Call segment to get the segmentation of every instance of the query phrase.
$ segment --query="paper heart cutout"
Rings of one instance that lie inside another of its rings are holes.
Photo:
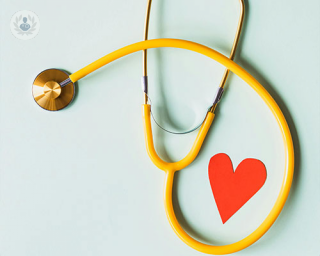
[[[223,223],[223,224],[232,216],[262,187],[266,180],[267,174],[265,166],[260,160],[248,158],[243,160],[238,166],[234,173],[232,163],[230,158],[227,154],[221,153],[213,156],[210,160],[208,168],[210,183],[216,204]]]

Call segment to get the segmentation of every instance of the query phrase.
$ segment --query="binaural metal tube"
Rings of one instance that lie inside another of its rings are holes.
[[[245,9],[244,2],[244,0],[239,0],[240,4],[240,15],[237,28],[236,35],[234,40],[229,58],[229,59],[233,60],[235,55],[243,25]],[[145,18],[144,33],[144,40],[148,40],[148,33],[149,27],[150,13],[152,0],[148,0]],[[143,50],[143,77],[147,77],[147,50]],[[220,88],[224,88],[227,78],[229,74],[229,70],[227,68],[224,72],[222,79],[219,86]],[[219,101],[217,102],[215,101],[211,107],[209,111],[213,113]],[[148,100],[146,93],[144,93],[144,104],[147,104]]]
[[[148,0],[147,6],[145,19],[144,32],[144,40],[147,40],[148,38],[149,24],[150,16],[151,4],[152,0]],[[147,79],[147,51],[145,48],[143,51],[143,77],[146,77],[146,81]],[[147,104],[148,100],[148,97],[146,93],[144,91],[144,104]]]
[[[236,35],[234,40],[229,58],[229,59],[233,60],[235,55],[236,51],[239,41],[243,25],[245,9],[244,2],[244,0],[240,0],[240,15],[237,28]],[[219,87],[223,89],[225,85],[227,78],[229,74],[229,69],[225,69],[222,80],[221,81]],[[218,101],[215,100],[209,111],[213,113],[215,110],[219,101],[220,101],[222,95],[221,95]]]

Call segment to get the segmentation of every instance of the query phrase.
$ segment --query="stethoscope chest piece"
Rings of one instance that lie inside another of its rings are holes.
[[[60,83],[69,78],[69,74],[64,71],[57,69],[47,69],[38,74],[33,83],[32,87],[32,91],[33,97],[37,104],[44,109],[51,111],[55,111],[60,110],[64,108],[70,104],[74,97],[75,92],[75,88],[74,83],[70,82],[62,87]]]

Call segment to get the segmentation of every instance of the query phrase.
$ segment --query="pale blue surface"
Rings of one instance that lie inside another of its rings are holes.
[[[35,104],[31,95],[31,84],[37,73],[49,67],[61,68],[73,72],[117,48],[142,40],[145,8],[146,1],[88,1],[75,8],[76,1],[14,1],[2,0],[0,47],[0,250],[0,256],[107,255],[203,255],[182,243],[171,229],[165,215],[162,199],[164,174],[153,165],[146,154],[142,129],[140,76],[142,72],[141,53],[128,56],[100,70],[80,81],[74,103],[65,110],[55,113],[44,111]],[[319,218],[320,212],[319,132],[320,128],[319,81],[320,60],[319,1],[271,0],[267,1],[246,1],[247,16],[236,61],[262,83],[279,104],[287,119],[293,135],[296,152],[296,168],[292,190],[281,216],[262,239],[237,255],[317,256],[320,252]],[[197,160],[189,167],[178,174],[174,198],[179,220],[187,230],[197,238],[214,244],[224,244],[237,241],[254,230],[261,223],[272,207],[280,187],[284,168],[282,139],[274,118],[262,101],[243,81],[231,74],[211,130]],[[149,51],[149,72],[150,94],[153,101],[155,113],[166,127],[183,130],[190,128],[201,120],[214,95],[224,69],[212,60],[184,50],[166,49]],[[238,17],[238,2],[217,0],[185,1],[154,0],[150,27],[150,38],[167,37],[188,39],[210,46],[227,55],[231,47]],[[268,176],[266,184],[247,204],[226,223],[222,225],[209,185],[207,167],[210,157],[219,152],[226,152],[231,157],[235,168],[244,158],[251,157],[261,159],[267,167]],[[165,159],[178,160],[187,153],[196,134],[181,136],[168,135],[154,127],[156,148]],[[39,16],[41,25],[39,35],[27,41],[18,40],[11,34],[9,25],[12,14],[23,9],[31,10]]]

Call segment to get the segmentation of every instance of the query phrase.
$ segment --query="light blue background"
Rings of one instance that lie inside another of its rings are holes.
[[[31,95],[31,85],[36,75],[42,70],[54,67],[74,72],[107,53],[142,39],[146,1],[77,1],[1,0],[0,75],[0,256],[73,255],[202,255],[181,242],[171,229],[165,215],[162,199],[164,174],[151,163],[145,150],[141,116],[142,94],[140,84],[142,69],[142,53],[136,53],[117,61],[86,77],[78,83],[76,99],[67,109],[54,113],[42,110],[34,102]],[[237,255],[319,255],[320,177],[319,167],[320,119],[319,91],[320,49],[320,4],[318,0],[301,1],[295,0],[246,1],[246,15],[243,33],[235,61],[260,81],[276,100],[283,111],[291,129],[295,147],[296,165],[292,190],[281,215],[263,238]],[[284,168],[282,139],[273,116],[255,92],[236,76],[230,75],[223,99],[217,110],[217,115],[200,155],[192,165],[178,173],[174,190],[174,200],[178,218],[186,230],[198,239],[215,244],[225,244],[238,241],[256,229],[272,208],[280,188]],[[149,50],[149,71],[150,93],[155,113],[165,127],[180,130],[189,129],[201,121],[213,98],[224,69],[212,60],[194,53],[176,49]],[[150,25],[150,38],[166,37],[187,39],[204,44],[228,55],[232,44],[239,13],[238,1],[205,0],[197,1],[170,0],[153,1]],[[211,156],[221,152],[228,153],[235,167],[245,158],[259,158],[267,166],[268,178],[262,189],[239,211],[226,224],[222,224],[209,185],[207,165]],[[154,133],[157,151],[165,160],[178,160],[188,152],[196,135],[175,136],[164,133],[154,126]],[[10,18],[18,10],[31,10],[39,16],[41,25],[39,34],[33,39],[26,41],[16,39],[10,32]]]

